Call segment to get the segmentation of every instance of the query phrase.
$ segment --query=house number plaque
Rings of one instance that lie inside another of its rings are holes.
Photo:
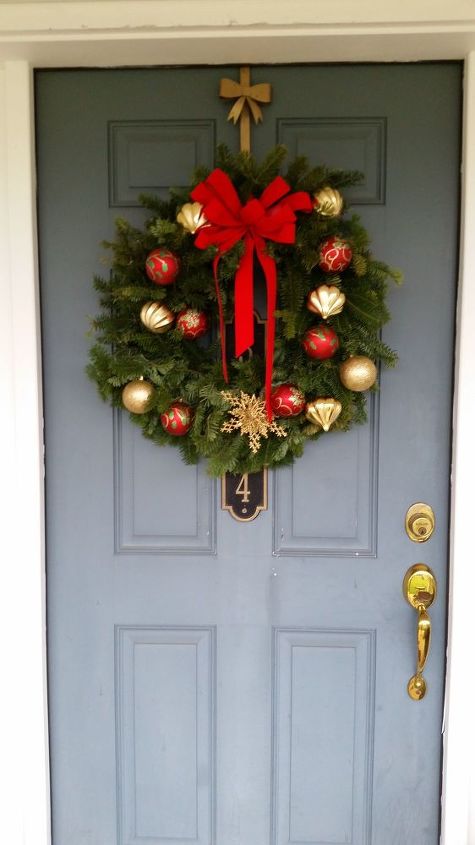
[[[222,497],[222,510],[228,510],[234,519],[245,522],[254,520],[261,511],[267,509],[267,469],[258,472],[241,474],[227,473],[222,477],[221,487]]]

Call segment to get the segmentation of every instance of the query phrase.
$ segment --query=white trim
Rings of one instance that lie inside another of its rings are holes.
[[[471,675],[472,651],[468,627],[475,584],[471,537],[472,470],[475,465],[475,144],[475,18],[472,0],[385,0],[359,0],[357,23],[354,0],[298,0],[290,5],[286,0],[201,0],[144,0],[0,3],[0,143],[0,372],[2,468],[0,507],[3,570],[0,618],[0,664],[4,673],[0,703],[0,786],[2,797],[2,836],[9,845],[46,845],[50,843],[46,714],[43,507],[41,427],[42,423],[35,215],[35,191],[31,67],[129,65],[180,63],[420,60],[466,57],[461,286],[457,340],[451,576],[442,845],[475,845],[475,735],[472,714],[475,697]]]
[[[474,769],[475,728],[473,716],[475,697],[475,677],[470,668],[471,637],[469,623],[473,610],[472,598],[475,590],[475,568],[473,564],[473,472],[475,465],[475,335],[474,327],[475,302],[475,52],[466,59],[465,70],[460,277],[457,326],[454,414],[451,555],[450,571],[446,727],[444,742],[444,794],[442,828],[446,844],[475,842],[475,820]]]
[[[355,20],[355,0],[296,0],[292,4],[285,0],[126,0],[74,0],[70,2],[4,2],[0,1],[0,52],[2,60],[25,59],[37,67],[109,66],[163,64],[270,62],[407,61],[462,58],[475,48],[475,19],[472,0],[402,0],[358,0]]]
[[[0,416],[0,441],[2,445],[2,483],[0,487],[2,529],[2,609],[0,615],[0,660],[4,681],[0,698],[0,778],[2,793],[2,834],[9,843],[47,843],[49,838],[49,796],[47,727],[44,563],[41,376],[36,237],[36,201],[34,183],[34,153],[31,73],[26,62],[5,63],[1,73],[0,106],[1,139],[0,156],[0,255],[0,347],[2,412]]]

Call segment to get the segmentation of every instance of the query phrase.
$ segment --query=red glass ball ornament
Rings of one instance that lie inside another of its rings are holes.
[[[287,383],[280,385],[272,390],[271,397],[271,407],[276,417],[290,417],[295,416],[301,413],[305,406],[305,395],[294,385]]]
[[[190,308],[186,308],[179,313],[177,317],[176,324],[177,329],[181,332],[186,339],[196,339],[204,335],[208,329],[208,319],[205,312]]]
[[[339,347],[339,340],[334,330],[328,325],[322,323],[308,329],[305,334],[302,341],[302,345],[307,355],[312,358],[322,360],[330,358],[336,353]]]
[[[164,248],[158,248],[150,252],[146,260],[145,267],[148,278],[154,283],[158,285],[168,285],[174,282],[180,268],[180,263],[178,257],[168,250]]]
[[[335,273],[343,271],[350,265],[352,257],[352,251],[348,242],[336,236],[332,236],[323,242],[320,247],[318,266],[325,272],[330,273]]]
[[[183,436],[187,434],[192,424],[192,410],[186,403],[177,401],[172,404],[160,417],[162,426],[170,435],[177,436]]]

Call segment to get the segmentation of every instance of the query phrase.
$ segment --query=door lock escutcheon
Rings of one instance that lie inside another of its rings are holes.
[[[408,602],[418,613],[417,640],[417,666],[416,673],[410,679],[407,686],[408,695],[414,700],[421,700],[425,695],[427,687],[423,674],[429,651],[431,636],[431,621],[426,609],[433,603],[437,593],[437,582],[434,574],[428,566],[421,562],[410,567],[406,573],[403,584],[403,593]]]
[[[417,543],[423,543],[430,539],[435,529],[435,516],[431,507],[425,503],[418,502],[410,506],[406,514],[405,523],[406,532],[410,540]]]

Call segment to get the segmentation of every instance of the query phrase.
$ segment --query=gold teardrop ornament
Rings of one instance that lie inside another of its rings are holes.
[[[132,413],[141,414],[148,412],[150,401],[154,393],[154,386],[142,378],[138,378],[128,383],[124,388],[122,392],[122,402],[125,408]]]
[[[174,323],[175,317],[174,313],[165,305],[157,301],[148,301],[143,306],[140,313],[140,319],[144,326],[152,333],[163,333],[170,329]]]
[[[198,202],[187,203],[182,206],[176,217],[178,223],[180,223],[185,230],[193,234],[200,228],[205,225],[209,225],[205,216],[202,212],[203,208],[202,204]]]
[[[307,307],[311,312],[319,314],[325,320],[329,317],[339,314],[343,309],[346,299],[345,294],[341,292],[337,286],[320,285],[316,290],[310,292],[307,299]]]
[[[344,201],[342,196],[338,190],[329,186],[325,186],[313,195],[315,202],[314,207],[318,214],[324,217],[336,217],[340,215],[343,209]]]
[[[306,408],[306,419],[314,425],[322,428],[327,432],[339,416],[342,409],[341,403],[333,398],[329,397],[327,398],[318,398],[311,402],[307,403]]]
[[[375,383],[377,375],[377,370],[373,361],[365,356],[354,356],[349,358],[340,365],[339,370],[339,374],[341,382],[346,388],[356,392],[362,392],[368,390]]]

